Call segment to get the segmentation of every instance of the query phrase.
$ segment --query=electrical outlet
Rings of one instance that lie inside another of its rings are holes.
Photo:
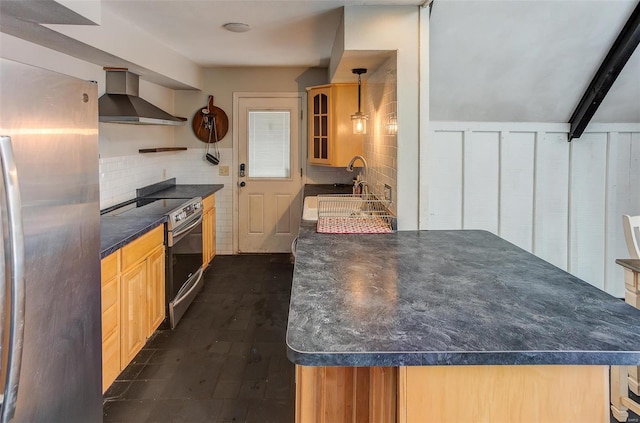
[[[219,166],[219,176],[229,176],[229,166]]]
[[[384,200],[391,202],[392,200],[392,187],[386,184],[385,183],[383,192],[384,194]]]
[[[166,169],[163,169],[162,172],[162,180],[165,180],[166,179],[166,175],[167,175]]]

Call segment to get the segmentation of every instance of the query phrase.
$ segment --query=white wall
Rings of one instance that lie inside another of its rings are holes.
[[[420,167],[419,141],[420,77],[420,8],[416,6],[346,6],[344,10],[344,50],[364,51],[369,50],[397,50],[397,108],[398,122],[397,145],[397,213],[399,230],[414,230],[419,228],[419,179],[418,174]]]
[[[622,231],[621,214],[640,214],[640,124],[592,125],[580,139],[567,143],[568,124],[446,122],[431,122],[432,127],[426,144],[426,160],[420,165],[426,181],[421,218],[426,224],[426,229],[486,229],[615,296],[622,297],[624,293],[623,273],[614,259],[628,257]]]

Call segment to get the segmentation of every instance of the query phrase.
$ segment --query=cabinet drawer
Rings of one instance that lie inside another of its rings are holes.
[[[119,288],[118,278],[114,278],[106,282],[103,281],[101,292],[101,301],[102,305],[101,309],[103,313],[119,301],[119,293],[118,286]]]
[[[117,331],[119,323],[119,308],[117,303],[102,313],[102,336],[103,342],[109,337],[111,336],[114,331]]]
[[[122,248],[122,267],[123,271],[135,264],[144,258],[159,245],[162,245],[164,241],[164,230],[163,225],[158,226],[158,227]]]
[[[106,257],[101,260],[101,280],[104,284],[106,280],[108,281],[116,276],[118,271],[118,261],[120,253],[120,249]]]
[[[203,212],[205,212],[205,213],[212,208],[215,207],[215,194],[213,194],[203,199]]]

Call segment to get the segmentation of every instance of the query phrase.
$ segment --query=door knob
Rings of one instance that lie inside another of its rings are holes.
[[[246,186],[246,182],[245,181],[241,181],[240,183],[239,181],[239,185],[240,187],[244,187]]]

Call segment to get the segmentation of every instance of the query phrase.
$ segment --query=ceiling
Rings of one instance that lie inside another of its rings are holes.
[[[229,1],[209,0],[201,1],[167,0],[159,1],[103,0],[102,7],[155,37],[162,43],[203,67],[230,66],[286,66],[327,67],[335,37],[342,13],[342,7],[348,5],[418,5],[422,0],[315,0],[299,1],[291,0],[279,1],[255,0],[251,1],[237,0]],[[240,22],[250,24],[250,32],[240,33],[228,32],[222,25],[229,22]]]

